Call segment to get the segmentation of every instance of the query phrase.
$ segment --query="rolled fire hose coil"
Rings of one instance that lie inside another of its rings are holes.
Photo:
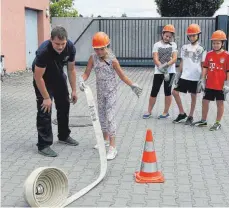
[[[25,198],[28,204],[32,207],[62,207],[68,196],[68,181],[67,177],[63,171],[54,167],[42,167],[35,169],[29,176],[24,185],[24,192]]]

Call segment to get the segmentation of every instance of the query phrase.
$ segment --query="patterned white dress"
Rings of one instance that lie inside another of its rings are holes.
[[[116,107],[117,83],[116,77],[116,73],[113,67],[112,62],[114,58],[110,58],[108,61],[106,58],[106,62],[100,60],[100,58],[95,54],[92,55],[93,59],[94,71],[95,71],[96,77],[97,94],[98,108],[99,118],[101,126],[103,132],[107,132],[112,137],[116,135],[116,123],[115,119]]]

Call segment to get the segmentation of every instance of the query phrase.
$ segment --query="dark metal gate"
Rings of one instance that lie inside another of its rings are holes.
[[[93,51],[91,45],[91,39],[94,33],[100,31],[106,32],[111,37],[111,48],[119,60],[122,65],[135,66],[153,66],[152,53],[153,45],[161,39],[162,28],[167,24],[173,24],[176,30],[175,41],[177,44],[179,52],[182,45],[188,42],[186,32],[187,27],[192,23],[196,23],[200,25],[202,32],[200,39],[201,44],[209,51],[211,48],[211,43],[210,38],[212,33],[217,29],[221,29],[228,30],[226,25],[228,21],[228,16],[219,16],[215,17],[183,17],[175,18],[177,17],[161,18],[97,18],[93,19],[83,18],[62,18],[54,19],[56,25],[61,24],[66,27],[71,38],[75,44],[77,49],[76,59],[78,64],[82,65],[86,64],[91,53]],[[82,32],[76,34],[77,29],[82,27]],[[87,24],[84,24],[86,20]],[[180,55],[178,52],[178,58]]]
[[[177,44],[179,50],[183,44],[187,43],[187,37],[185,33],[187,28],[189,24],[194,23],[199,24],[202,30],[202,34],[200,40],[202,45],[206,47],[207,51],[211,48],[209,39],[212,33],[215,29],[215,18],[149,18],[135,18],[131,18],[125,19],[103,19],[99,20],[99,30],[105,32],[110,35],[111,41],[111,48],[115,53],[117,57],[123,64],[132,65],[152,65],[152,51],[154,43],[161,39],[161,33],[164,25],[169,24],[173,24],[176,29],[175,41]]]

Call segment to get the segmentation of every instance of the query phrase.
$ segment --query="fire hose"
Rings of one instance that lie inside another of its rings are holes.
[[[107,166],[106,151],[104,143],[103,135],[99,121],[98,115],[95,103],[92,92],[89,86],[86,86],[85,93],[94,130],[98,146],[100,161],[100,175],[95,181],[79,191],[68,198],[68,180],[66,175],[61,169],[54,167],[41,167],[34,170],[28,177],[24,185],[24,197],[28,204],[32,207],[65,207],[70,204],[84,195],[92,189],[102,181],[106,174],[107,170]]]

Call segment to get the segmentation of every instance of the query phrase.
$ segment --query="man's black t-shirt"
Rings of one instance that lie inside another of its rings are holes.
[[[75,59],[76,50],[74,44],[69,40],[68,40],[65,48],[60,54],[55,51],[52,46],[52,44],[50,40],[45,40],[40,46],[36,52],[36,56],[33,62],[32,70],[34,71],[35,67],[35,65],[38,67],[42,68],[46,68],[43,78],[47,86],[48,85],[53,85],[60,84],[61,81],[65,79],[66,81],[66,77],[63,70],[64,65],[68,62],[73,62]]]

